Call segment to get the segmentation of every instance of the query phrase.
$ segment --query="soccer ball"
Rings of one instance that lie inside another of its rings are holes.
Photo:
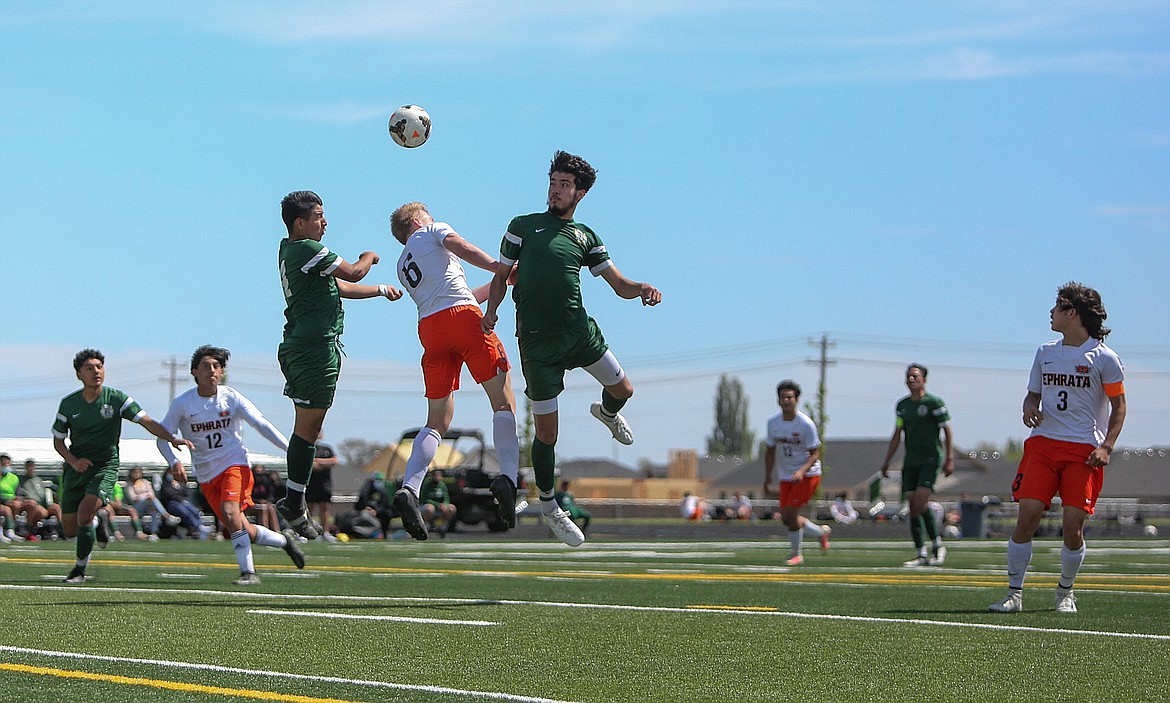
[[[1157,527],[1153,524],[1146,524],[1144,528],[1144,535],[1151,537],[1155,537],[1158,535],[1158,531]]]
[[[429,115],[425,109],[416,105],[404,105],[396,110],[390,118],[388,128],[390,135],[398,145],[408,148],[417,148],[426,142],[430,135],[432,123]]]

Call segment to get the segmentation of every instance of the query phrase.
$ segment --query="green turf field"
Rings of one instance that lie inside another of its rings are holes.
[[[965,701],[1170,701],[1170,539],[1092,540],[1078,584],[1079,614],[1058,614],[1052,609],[1060,543],[1039,540],[1020,615],[986,613],[986,606],[1005,592],[1003,542],[953,541],[945,567],[904,570],[908,541],[837,541],[825,557],[813,545],[802,568],[781,567],[787,544],[781,541],[591,542],[576,550],[551,542],[519,541],[518,535],[460,536],[442,540],[305,545],[309,566],[298,573],[280,550],[256,549],[263,585],[246,590],[230,584],[237,574],[230,542],[116,543],[96,554],[86,585],[61,584],[72,563],[72,544],[43,542],[0,548],[0,701],[437,701]]]

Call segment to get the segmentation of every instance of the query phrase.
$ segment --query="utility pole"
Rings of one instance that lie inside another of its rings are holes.
[[[169,397],[172,402],[176,396],[177,376],[179,364],[176,358],[172,356],[169,361],[162,362],[162,366],[169,369],[169,377],[159,377],[161,382],[169,383]]]
[[[816,405],[814,412],[814,420],[819,434],[823,441],[827,416],[825,412],[827,389],[827,367],[837,364],[836,360],[828,359],[828,350],[837,344],[828,340],[827,334],[823,334],[819,340],[809,340],[810,346],[819,347],[819,359],[808,358],[805,362],[819,367],[819,376]]]

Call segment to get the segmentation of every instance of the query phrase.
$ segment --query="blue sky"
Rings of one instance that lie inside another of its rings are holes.
[[[543,210],[549,159],[556,148],[582,154],[600,170],[597,184],[576,213],[602,236],[622,272],[660,287],[665,302],[653,310],[617,298],[600,279],[584,281],[586,304],[637,387],[627,411],[637,444],[619,449],[586,410],[598,388],[582,371],[570,374],[562,401],[560,456],[664,462],[670,449],[705,449],[720,374],[744,383],[756,432],[776,409],[773,388],[784,377],[816,389],[813,339],[829,338],[828,437],[888,437],[906,362],[930,366],[929,387],[949,402],[960,447],[1024,437],[1019,409],[1034,348],[1052,337],[1047,313],[1059,284],[1079,279],[1101,290],[1115,331],[1108,340],[1127,364],[1129,412],[1123,446],[1170,445],[1170,322],[1164,308],[1170,286],[1170,2],[593,2],[586,5],[449,0],[423,4],[369,2],[7,3],[0,13],[0,56],[5,76],[0,128],[7,227],[0,362],[0,436],[45,436],[60,397],[78,386],[69,362],[75,350],[92,345],[107,352],[108,383],[131,391],[156,418],[167,410],[166,360],[178,358],[181,390],[191,349],[208,341],[234,350],[229,379],[287,432],[293,416],[275,360],[284,309],[276,269],[280,198],[291,189],[313,188],[325,199],[328,245],[350,261],[367,248],[384,257],[367,282],[393,282],[398,246],[388,233],[387,215],[403,201],[422,200],[466,237],[493,252],[511,216]],[[349,301],[344,340],[349,359],[325,436],[388,441],[425,418],[413,305],[380,301]],[[431,141],[415,151],[396,147],[385,132],[388,115],[404,102],[426,106],[435,122]],[[487,402],[466,376],[454,424],[488,428]],[[500,326],[515,356],[509,301]]]

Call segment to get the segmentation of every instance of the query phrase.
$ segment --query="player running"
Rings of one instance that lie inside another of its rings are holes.
[[[906,445],[902,471],[902,494],[909,505],[911,535],[918,555],[902,565],[910,568],[944,564],[946,553],[938,528],[938,520],[930,506],[930,500],[941,465],[944,476],[951,476],[954,471],[953,446],[953,433],[950,416],[944,401],[926,390],[927,368],[915,362],[906,368],[905,383],[911,394],[900,399],[896,406],[896,424],[880,469],[883,478],[888,476],[889,463],[897,450],[904,432]],[[929,557],[926,541],[928,537],[931,542]],[[944,443],[938,442],[941,429]]]
[[[511,387],[509,365],[502,343],[494,332],[483,332],[479,304],[486,297],[487,285],[470,290],[460,259],[485,270],[496,272],[498,261],[463,238],[446,223],[435,221],[423,203],[413,202],[399,207],[391,216],[391,233],[405,247],[398,261],[398,278],[419,309],[418,334],[424,349],[422,364],[428,409],[426,425],[416,436],[405,470],[404,487],[396,492],[392,501],[403,521],[403,528],[417,540],[426,540],[429,534],[419,506],[421,486],[443,436],[450,426],[454,411],[453,392],[458,389],[461,370],[465,362],[474,380],[483,387],[493,408],[493,438],[502,473],[490,483],[500,520],[510,528],[516,525],[515,502],[520,453],[516,430],[515,401]]]
[[[1032,540],[1044,512],[1050,508],[1052,499],[1058,492],[1062,500],[1062,529],[1061,572],[1055,594],[1055,610],[1062,613],[1077,613],[1073,584],[1087,552],[1082,529],[1087,516],[1092,514],[1103,484],[1104,473],[1126,417],[1123,367],[1118,355],[1103,342],[1111,331],[1102,325],[1107,316],[1098,291],[1073,281],[1059,288],[1056,301],[1050,312],[1051,328],[1063,337],[1040,346],[1035,356],[1023,405],[1023,424],[1032,429],[1012,487],[1013,497],[1019,504],[1017,522],[1007,547],[1009,592],[1004,599],[988,606],[991,611],[1009,613],[1022,611],[1022,588],[1032,553]]]
[[[191,442],[193,470],[204,498],[231,537],[241,575],[233,584],[244,586],[258,585],[260,581],[254,566],[251,543],[284,549],[298,569],[304,568],[305,561],[293,531],[276,532],[246,519],[243,512],[254,505],[252,498],[253,474],[247,452],[241,437],[242,423],[246,422],[278,448],[287,452],[289,442],[260,412],[253,403],[235,389],[222,384],[230,352],[226,349],[203,344],[191,356],[190,369],[197,385],[175,398],[161,424],[171,433],[178,433]],[[166,442],[158,440],[158,448],[170,467],[176,480],[185,483],[187,479],[184,465]]]
[[[779,490],[781,519],[789,531],[790,554],[785,563],[791,566],[803,564],[803,536],[805,532],[820,539],[822,553],[828,552],[831,529],[829,525],[818,525],[799,513],[815,493],[821,480],[820,441],[815,423],[805,414],[797,410],[801,389],[793,380],[782,380],[777,387],[778,403],[782,412],[768,419],[764,458],[764,494],[769,494],[777,456],[780,460]]]
[[[105,385],[104,355],[97,349],[85,349],[74,355],[73,366],[83,388],[61,399],[52,429],[54,450],[65,460],[61,483],[62,528],[67,538],[77,537],[75,566],[63,581],[67,583],[85,583],[86,572],[95,542],[108,542],[108,534],[98,534],[94,519],[98,511],[109,502],[118,478],[120,433],[123,419],[135,422],[160,439],[175,446],[190,446],[191,442],[177,437],[153,419],[126,392]]]

